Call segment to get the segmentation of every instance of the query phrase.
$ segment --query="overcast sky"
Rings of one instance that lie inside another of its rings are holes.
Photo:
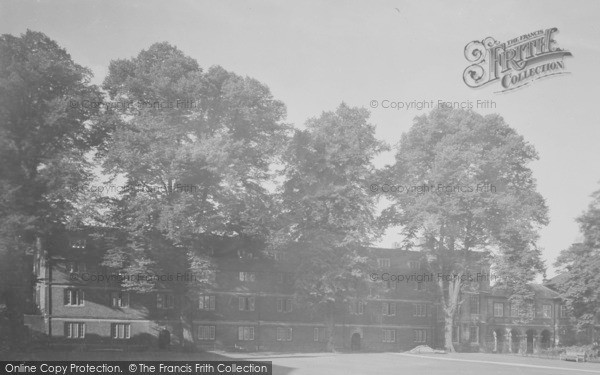
[[[587,208],[592,192],[600,188],[600,118],[598,89],[600,85],[599,63],[600,59],[600,1],[400,1],[162,1],[150,0],[128,1],[43,0],[39,1],[8,1],[0,0],[0,33],[20,34],[29,29],[43,32],[66,48],[76,62],[93,69],[96,83],[102,82],[111,59],[132,57],[155,42],[168,41],[198,61],[203,68],[220,65],[236,73],[256,78],[269,86],[275,96],[288,106],[288,122],[301,126],[306,119],[335,108],[342,102],[371,109],[371,122],[377,125],[377,136],[393,145],[411,125],[414,117],[427,111],[370,108],[371,101],[459,101],[494,100],[496,109],[477,111],[484,113],[496,112],[538,149],[540,160],[532,164],[540,193],[547,199],[551,222],[540,234],[546,262],[550,267],[559,252],[580,236],[574,219]],[[558,27],[555,39],[560,47],[571,51],[574,57],[565,59],[568,74],[540,80],[520,90],[497,95],[499,85],[472,90],[463,83],[462,74],[468,64],[463,53],[466,43],[490,36],[503,42],[532,31]],[[391,151],[377,160],[379,167],[394,160]],[[380,245],[389,246],[398,239],[392,230]]]

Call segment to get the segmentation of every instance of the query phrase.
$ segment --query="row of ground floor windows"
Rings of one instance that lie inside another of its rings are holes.
[[[85,338],[86,326],[84,322],[64,322],[64,337],[72,339],[81,339]],[[131,325],[128,323],[110,323],[111,333],[111,338],[116,339],[127,339],[131,338]],[[201,325],[197,326],[196,333],[198,340],[215,340],[216,334],[216,326],[210,325]],[[251,341],[255,340],[255,327],[251,326],[240,326],[238,329],[238,341]],[[293,341],[293,327],[276,327],[276,341]],[[416,343],[426,343],[428,334],[427,329],[413,329],[413,341]],[[396,343],[396,329],[382,329],[382,342],[387,343]],[[326,341],[326,331],[324,327],[314,327],[313,332],[313,341],[318,342],[322,342]]]
[[[85,338],[86,328],[85,323],[79,322],[65,322],[64,325],[64,335],[66,338],[81,339]],[[131,329],[130,324],[126,323],[111,323],[111,338],[116,339],[129,339],[131,336]]]

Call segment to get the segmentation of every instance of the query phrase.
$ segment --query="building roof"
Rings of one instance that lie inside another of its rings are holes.
[[[545,284],[548,287],[554,290],[556,290],[560,284],[561,284],[565,283],[568,277],[568,273],[565,272],[557,275],[554,277],[546,281]]]
[[[536,299],[551,299],[560,298],[560,294],[544,285],[537,283],[532,283],[528,285],[529,289],[533,291]],[[508,296],[508,289],[496,287],[492,289],[492,295],[499,296]]]
[[[536,284],[531,284],[530,286],[533,290],[537,298],[560,298],[560,294],[544,285],[535,283]]]

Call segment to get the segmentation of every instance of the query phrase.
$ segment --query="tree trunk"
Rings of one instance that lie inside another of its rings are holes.
[[[182,333],[182,344],[183,348],[188,349],[192,349],[194,346],[194,337],[192,331],[192,322],[188,314],[183,313],[180,317],[180,321]]]
[[[448,287],[447,294],[442,281],[439,283],[442,290],[442,300],[444,315],[445,349],[449,352],[455,352],[453,344],[452,332],[454,321],[454,316],[457,311],[460,304],[458,300],[461,287],[461,283],[462,271],[456,275],[457,277],[448,282]]]
[[[193,350],[195,342],[195,337],[193,333],[193,314],[191,306],[185,294],[180,295],[179,312],[179,323],[180,345],[184,350]]]
[[[444,327],[445,347],[446,351],[450,352],[451,353],[455,352],[455,350],[453,346],[453,339],[452,335],[453,327],[453,318],[451,315],[445,314]]]
[[[327,328],[328,336],[327,347],[327,351],[331,352],[335,352],[335,303],[329,301],[327,311]]]
[[[183,344],[184,348],[192,350],[195,348],[196,340],[196,335],[194,335],[194,311],[191,303],[185,296],[181,305],[181,312],[179,318],[181,323]]]

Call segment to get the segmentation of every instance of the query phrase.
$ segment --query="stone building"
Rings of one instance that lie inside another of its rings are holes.
[[[34,257],[34,271],[37,281],[34,292],[37,313],[26,316],[26,325],[54,345],[77,346],[81,345],[138,346],[158,345],[159,337],[173,346],[189,342],[201,349],[310,351],[326,350],[327,328],[322,311],[312,309],[297,298],[294,288],[295,266],[285,260],[285,254],[245,251],[243,244],[218,247],[212,254],[214,283],[209,287],[198,288],[198,293],[179,294],[181,284],[193,285],[197,276],[183,270],[167,275],[153,275],[164,278],[152,292],[139,293],[121,288],[121,278],[141,276],[118,274],[101,265],[105,250],[86,232],[76,232],[52,254],[40,247]],[[418,252],[379,248],[369,248],[364,251],[377,273],[377,280],[370,280],[368,293],[357,297],[335,316],[334,340],[337,348],[346,350],[397,351],[408,350],[418,345],[443,347],[444,329],[435,279],[426,269]],[[557,293],[542,285],[532,285],[535,296],[529,323],[521,323],[505,294],[491,287],[489,280],[483,279],[476,288],[461,295],[462,304],[453,329],[453,338],[459,350],[530,353],[559,344],[571,333],[565,310]],[[398,281],[398,275],[423,275],[418,283],[416,279]]]

